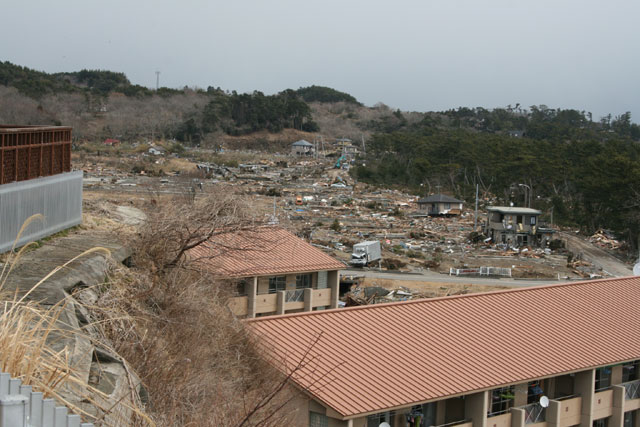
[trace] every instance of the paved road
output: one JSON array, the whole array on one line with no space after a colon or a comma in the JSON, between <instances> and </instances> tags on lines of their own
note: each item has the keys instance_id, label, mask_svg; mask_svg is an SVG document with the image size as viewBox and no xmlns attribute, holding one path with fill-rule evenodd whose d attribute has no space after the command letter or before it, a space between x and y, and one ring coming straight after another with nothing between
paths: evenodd
<instances>
[{"instance_id":1,"label":"paved road","mask_svg":"<svg viewBox=\"0 0 640 427\"><path fill-rule=\"evenodd\" d=\"M602 269L611 275L619 277L629 276L633 275L631 267L627 265L601 248L582 238L574 234L564 232L559 234L567 243L567 249L574 253L582 253L583 259L592 263L597 267Z\"/></svg>"},{"instance_id":2,"label":"paved road","mask_svg":"<svg viewBox=\"0 0 640 427\"><path fill-rule=\"evenodd\" d=\"M462 277L450 276L434 272L425 272L421 274L407 273L393 273L371 270L350 269L341 271L341 276L357 275L374 278L409 281L440 283L449 283L487 285L493 285L519 287L523 287L536 286L548 284L556 284L564 282L556 280L525 280L503 279L491 278L469 277Z\"/></svg>"}]
</instances>

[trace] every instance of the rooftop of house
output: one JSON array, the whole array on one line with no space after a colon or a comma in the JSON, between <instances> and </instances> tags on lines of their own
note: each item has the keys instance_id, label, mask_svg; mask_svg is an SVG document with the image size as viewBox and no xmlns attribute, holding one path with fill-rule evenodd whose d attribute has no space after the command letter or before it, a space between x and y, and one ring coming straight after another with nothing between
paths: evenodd
<instances>
[{"instance_id":1,"label":"rooftop of house","mask_svg":"<svg viewBox=\"0 0 640 427\"><path fill-rule=\"evenodd\" d=\"M300 140L293 143L292 146L298 146L309 147L313 147L313 144L305 140Z\"/></svg>"},{"instance_id":2,"label":"rooftop of house","mask_svg":"<svg viewBox=\"0 0 640 427\"><path fill-rule=\"evenodd\" d=\"M422 203L465 203L461 200L459 200L450 196L442 194L433 194L435 195L430 195L426 197L419 199L417 203L421 204Z\"/></svg>"},{"instance_id":3,"label":"rooftop of house","mask_svg":"<svg viewBox=\"0 0 640 427\"><path fill-rule=\"evenodd\" d=\"M292 380L314 398L346 419L527 381L640 359L640 317L636 315L640 300L640 277L626 277L509 290L269 317L248 321L248 325L275 366L290 373L308 350L306 365L292 374Z\"/></svg>"},{"instance_id":4,"label":"rooftop of house","mask_svg":"<svg viewBox=\"0 0 640 427\"><path fill-rule=\"evenodd\" d=\"M498 212L504 214L519 214L540 215L542 212L539 210L529 208L521 207L514 207L494 206L490 206L486 209L491 212Z\"/></svg>"},{"instance_id":5,"label":"rooftop of house","mask_svg":"<svg viewBox=\"0 0 640 427\"><path fill-rule=\"evenodd\" d=\"M224 277L235 278L293 273L343 269L345 265L289 232L279 227L261 227L252 229L218 234L208 242L193 249L188 254L191 259L204 265L207 269Z\"/></svg>"}]
</instances>

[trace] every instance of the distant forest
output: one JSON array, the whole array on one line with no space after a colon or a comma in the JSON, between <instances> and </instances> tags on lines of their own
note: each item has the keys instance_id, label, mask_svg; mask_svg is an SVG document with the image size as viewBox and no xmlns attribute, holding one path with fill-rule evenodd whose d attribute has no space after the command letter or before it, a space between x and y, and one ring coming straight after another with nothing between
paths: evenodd
<instances>
[{"instance_id":1,"label":"distant forest","mask_svg":"<svg viewBox=\"0 0 640 427\"><path fill-rule=\"evenodd\" d=\"M556 109L540 105L522 109L519 104L493 109L464 107L440 112L404 112L379 104L373 107L364 106L353 96L327 87L313 86L266 95L260 92L239 94L210 86L206 89L150 89L132 84L123 73L97 70L50 74L0 61L0 122L28 124L63 124L72 126L77 141L93 141L109 137L131 140L174 138L186 144L217 145L220 135L249 135L258 131L278 132L289 129L346 137L365 142L366 152L351 172L358 180L381 186L403 188L418 194L443 191L472 202L476 184L480 185L482 194L498 203L525 204L525 188L530 188L532 207L553 213L555 223L578 226L588 232L601 228L610 228L628 241L632 249L636 248L640 232L640 127L632 121L630 113L595 118L587 111Z\"/></svg>"},{"instance_id":2,"label":"distant forest","mask_svg":"<svg viewBox=\"0 0 640 427\"><path fill-rule=\"evenodd\" d=\"M475 195L475 186L479 184L482 195L497 195L496 203L526 205L530 191L531 207L544 210L548 219L551 211L556 224L578 226L590 233L602 227L613 230L630 243L630 248L636 248L640 232L640 130L628 113L594 122L588 113L572 110L559 110L533 106L528 111L517 109L492 110L463 108L425 117L422 122L411 125L404 123L401 112L397 114L397 123L373 135L368 144L366 166L357 166L352 172L359 180L371 183L409 188L418 193L434 192L440 189L472 202Z\"/></svg>"}]
</instances>

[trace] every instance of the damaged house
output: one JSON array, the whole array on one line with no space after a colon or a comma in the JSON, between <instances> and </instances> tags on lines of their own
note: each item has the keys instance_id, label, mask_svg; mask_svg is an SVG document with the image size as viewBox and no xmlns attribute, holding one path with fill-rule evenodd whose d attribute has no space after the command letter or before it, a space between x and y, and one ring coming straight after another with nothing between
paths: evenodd
<instances>
[{"instance_id":1,"label":"damaged house","mask_svg":"<svg viewBox=\"0 0 640 427\"><path fill-rule=\"evenodd\" d=\"M314 154L314 145L306 140L300 140L295 142L291 146L291 154L298 156L306 155L310 155Z\"/></svg>"},{"instance_id":2,"label":"damaged house","mask_svg":"<svg viewBox=\"0 0 640 427\"><path fill-rule=\"evenodd\" d=\"M520 207L513 207L491 206L487 208L488 212L488 216L484 232L489 237L496 243L503 243L512 246L545 246L555 231L552 229L539 226L539 217L542 212L535 209Z\"/></svg>"},{"instance_id":3,"label":"damaged house","mask_svg":"<svg viewBox=\"0 0 640 427\"><path fill-rule=\"evenodd\" d=\"M461 214L464 202L453 197L442 194L435 194L420 199L417 201L419 213L426 214L433 216L441 215L448 216L456 216Z\"/></svg>"}]
</instances>

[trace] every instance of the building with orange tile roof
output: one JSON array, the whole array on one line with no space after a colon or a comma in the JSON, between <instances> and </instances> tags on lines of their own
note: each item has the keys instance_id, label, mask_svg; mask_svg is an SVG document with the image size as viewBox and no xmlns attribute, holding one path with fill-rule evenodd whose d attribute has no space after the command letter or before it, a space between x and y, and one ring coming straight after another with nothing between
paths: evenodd
<instances>
[{"instance_id":1,"label":"building with orange tile roof","mask_svg":"<svg viewBox=\"0 0 640 427\"><path fill-rule=\"evenodd\" d=\"M628 277L491 292L272 317L252 320L248 324L268 358L285 373L294 370L291 379L306 397L297 400L297 426L378 426L385 421L391 426L470 426L520 427L528 423L537 426L639 426L640 392L640 315L640 277ZM294 369L308 350L305 362L299 370Z\"/></svg>"},{"instance_id":2,"label":"building with orange tile roof","mask_svg":"<svg viewBox=\"0 0 640 427\"><path fill-rule=\"evenodd\" d=\"M230 307L237 316L252 317L290 312L318 310L337 307L339 290L339 270L345 268L343 264L302 239L279 227L259 227L249 230L240 230L216 235L212 240L189 251L189 257L206 269L225 278L238 281L240 295L231 299Z\"/></svg>"}]
</instances>

